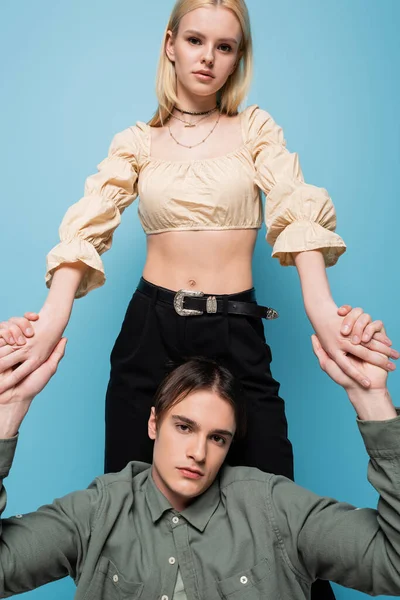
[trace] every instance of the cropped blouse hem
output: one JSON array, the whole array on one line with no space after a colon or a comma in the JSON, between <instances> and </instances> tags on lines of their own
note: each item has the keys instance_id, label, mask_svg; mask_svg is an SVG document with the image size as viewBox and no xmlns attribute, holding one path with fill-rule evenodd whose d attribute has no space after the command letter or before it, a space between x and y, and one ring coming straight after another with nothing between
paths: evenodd
<instances>
[{"instance_id":1,"label":"cropped blouse hem","mask_svg":"<svg viewBox=\"0 0 400 600\"><path fill-rule=\"evenodd\" d=\"M50 288L53 276L56 269L64 264L70 264L80 262L85 264L90 268L85 272L74 298L79 298L84 296L91 291L105 284L105 276L103 264L95 248L91 243L81 239L76 238L67 242L62 242L53 248L47 256L47 272L45 278L46 286Z\"/></svg>"},{"instance_id":2,"label":"cropped blouse hem","mask_svg":"<svg viewBox=\"0 0 400 600\"><path fill-rule=\"evenodd\" d=\"M227 226L209 226L201 225L196 223L192 225L184 226L164 228L156 230L147 230L144 227L144 231L146 235L150 235L169 232L186 231L210 231L233 230L240 230L257 229L257 230L261 228L261 224L257 225L249 225Z\"/></svg>"}]
</instances>

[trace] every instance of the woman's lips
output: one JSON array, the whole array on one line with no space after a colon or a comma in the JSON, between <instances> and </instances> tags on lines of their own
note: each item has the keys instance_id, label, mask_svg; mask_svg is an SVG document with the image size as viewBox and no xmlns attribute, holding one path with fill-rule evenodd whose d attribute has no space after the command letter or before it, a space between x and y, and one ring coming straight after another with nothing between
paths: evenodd
<instances>
[{"instance_id":1,"label":"woman's lips","mask_svg":"<svg viewBox=\"0 0 400 600\"><path fill-rule=\"evenodd\" d=\"M214 78L210 75L208 75L201 73L194 73L194 75L198 78L203 81L210 81Z\"/></svg>"}]
</instances>

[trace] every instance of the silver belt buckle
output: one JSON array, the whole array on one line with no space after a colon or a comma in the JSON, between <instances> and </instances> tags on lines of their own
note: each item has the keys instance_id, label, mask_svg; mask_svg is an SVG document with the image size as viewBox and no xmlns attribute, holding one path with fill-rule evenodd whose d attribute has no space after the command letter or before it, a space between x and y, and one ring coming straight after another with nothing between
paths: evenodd
<instances>
[{"instance_id":1,"label":"silver belt buckle","mask_svg":"<svg viewBox=\"0 0 400 600\"><path fill-rule=\"evenodd\" d=\"M173 302L174 308L177 314L181 316L189 316L202 315L204 311L200 311L192 309L185 309L183 306L185 297L203 297L204 293L200 291L184 290L179 290L175 295Z\"/></svg>"}]
</instances>

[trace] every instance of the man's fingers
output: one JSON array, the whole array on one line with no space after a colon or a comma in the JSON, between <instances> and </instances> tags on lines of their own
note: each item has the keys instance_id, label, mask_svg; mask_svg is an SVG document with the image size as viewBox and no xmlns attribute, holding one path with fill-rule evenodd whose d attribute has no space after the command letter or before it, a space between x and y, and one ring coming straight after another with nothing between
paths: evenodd
<instances>
[{"instance_id":1,"label":"man's fingers","mask_svg":"<svg viewBox=\"0 0 400 600\"><path fill-rule=\"evenodd\" d=\"M8 321L4 322L0 322L0 337L5 340L7 344L14 345L16 342L10 330L10 325Z\"/></svg>"},{"instance_id":2,"label":"man's fingers","mask_svg":"<svg viewBox=\"0 0 400 600\"><path fill-rule=\"evenodd\" d=\"M37 321L39 318L39 314L34 312L26 312L25 314L24 312L24 317L27 319L31 321Z\"/></svg>"},{"instance_id":3,"label":"man's fingers","mask_svg":"<svg viewBox=\"0 0 400 600\"><path fill-rule=\"evenodd\" d=\"M2 373L6 370L10 368L14 367L19 363L26 361L26 353L24 352L24 348L20 348L15 351L15 347L11 348L12 352L7 355L2 348L1 354L3 355L0 361L0 373Z\"/></svg>"},{"instance_id":4,"label":"man's fingers","mask_svg":"<svg viewBox=\"0 0 400 600\"><path fill-rule=\"evenodd\" d=\"M55 367L55 371L56 370L59 363L65 355L65 351L67 342L67 338L61 338L61 339L56 346L52 353L48 359L48 361L51 365Z\"/></svg>"},{"instance_id":5,"label":"man's fingers","mask_svg":"<svg viewBox=\"0 0 400 600\"><path fill-rule=\"evenodd\" d=\"M318 339L316 335L311 335L313 350L318 359L321 369L329 375L334 381L340 385L345 385L347 379L345 375L336 362L329 357L320 344Z\"/></svg>"},{"instance_id":6,"label":"man's fingers","mask_svg":"<svg viewBox=\"0 0 400 600\"><path fill-rule=\"evenodd\" d=\"M396 350L387 345L387 344L380 341L374 337L370 342L366 343L362 343L362 345L370 350L383 354L392 360L396 360L400 358L400 353Z\"/></svg>"},{"instance_id":7,"label":"man's fingers","mask_svg":"<svg viewBox=\"0 0 400 600\"><path fill-rule=\"evenodd\" d=\"M366 362L377 366L388 371L392 371L396 369L396 366L391 362L389 360L387 355L378 351L374 351L362 345L352 345L348 348L344 347L345 351L362 360ZM391 348L389 348L379 342L375 342L378 346L378 343L385 352Z\"/></svg>"},{"instance_id":8,"label":"man's fingers","mask_svg":"<svg viewBox=\"0 0 400 600\"><path fill-rule=\"evenodd\" d=\"M3 372L2 363L2 358L7 356L15 352L15 351L19 348L15 346L11 346L5 342L3 341L5 340L0 340L0 372L1 374Z\"/></svg>"},{"instance_id":9,"label":"man's fingers","mask_svg":"<svg viewBox=\"0 0 400 600\"><path fill-rule=\"evenodd\" d=\"M370 380L360 371L352 364L349 357L343 354L341 354L334 358L336 362L340 369L349 377L358 383L365 388L369 388L371 384ZM353 346L353 348L359 348L362 346Z\"/></svg>"},{"instance_id":10,"label":"man's fingers","mask_svg":"<svg viewBox=\"0 0 400 600\"><path fill-rule=\"evenodd\" d=\"M23 335L27 337L32 337L34 334L34 330L32 326L32 324L30 320L24 317L13 317L9 319L9 322L19 327Z\"/></svg>"},{"instance_id":11,"label":"man's fingers","mask_svg":"<svg viewBox=\"0 0 400 600\"><path fill-rule=\"evenodd\" d=\"M359 308L353 308L347 315L344 319L342 323L340 331L342 335L349 335L352 331L353 327L357 320L363 313L363 309Z\"/></svg>"},{"instance_id":12,"label":"man's fingers","mask_svg":"<svg viewBox=\"0 0 400 600\"><path fill-rule=\"evenodd\" d=\"M342 305L342 306L338 308L338 314L341 316L346 316L352 309L353 308L349 305Z\"/></svg>"},{"instance_id":13,"label":"man's fingers","mask_svg":"<svg viewBox=\"0 0 400 600\"><path fill-rule=\"evenodd\" d=\"M0 394L15 386L19 383L32 372L35 368L33 362L27 360L11 372L10 375L1 378L0 385ZM4 373L3 366L2 367L1 372Z\"/></svg>"}]
</instances>

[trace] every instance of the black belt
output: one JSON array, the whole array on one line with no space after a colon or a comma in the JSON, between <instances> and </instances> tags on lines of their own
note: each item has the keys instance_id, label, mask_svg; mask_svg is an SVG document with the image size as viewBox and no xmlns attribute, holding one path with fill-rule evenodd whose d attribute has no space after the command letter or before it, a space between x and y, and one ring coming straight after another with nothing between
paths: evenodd
<instances>
[{"instance_id":1,"label":"black belt","mask_svg":"<svg viewBox=\"0 0 400 600\"><path fill-rule=\"evenodd\" d=\"M207 295L200 291L184 290L180 290L176 292L152 284L142 278L141 277L137 290L150 297L162 302L173 306L178 315L183 316L192 316L205 314L234 314L267 319L269 320L278 318L278 312L273 308L261 306L256 303L254 290L250 290L236 295L245 298L249 301L236 300L234 295Z\"/></svg>"}]
</instances>

